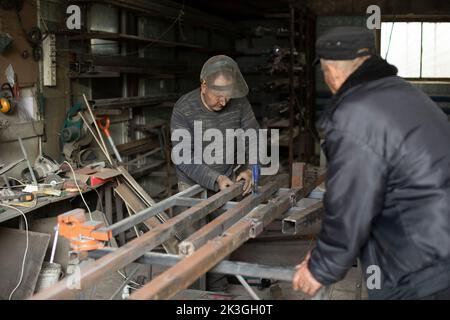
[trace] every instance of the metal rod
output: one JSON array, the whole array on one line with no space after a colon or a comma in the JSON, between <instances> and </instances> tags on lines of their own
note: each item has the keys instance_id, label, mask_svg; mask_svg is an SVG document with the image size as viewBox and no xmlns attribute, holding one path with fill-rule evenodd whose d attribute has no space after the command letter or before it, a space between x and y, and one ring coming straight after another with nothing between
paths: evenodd
<instances>
[{"instance_id":1,"label":"metal rod","mask_svg":"<svg viewBox=\"0 0 450 320\"><path fill-rule=\"evenodd\" d=\"M18 139L22 152L23 155L27 163L28 168L34 184L36 186L38 186L38 184L34 171L28 158L27 153L25 148L21 137L18 137Z\"/></svg>"},{"instance_id":2,"label":"metal rod","mask_svg":"<svg viewBox=\"0 0 450 320\"><path fill-rule=\"evenodd\" d=\"M279 186L279 181L276 180L267 184L261 188L261 191L257 194L252 194L241 201L235 206L224 213L197 231L192 235L179 244L179 253L185 255L190 255L209 240L219 235L239 220L257 205L267 200L275 193Z\"/></svg>"},{"instance_id":3,"label":"metal rod","mask_svg":"<svg viewBox=\"0 0 450 320\"><path fill-rule=\"evenodd\" d=\"M282 234L289 234L293 235L297 234L300 230L306 226L311 224L318 219L320 219L323 213L324 209L323 202L319 202L293 214L287 217L282 220Z\"/></svg>"},{"instance_id":4,"label":"metal rod","mask_svg":"<svg viewBox=\"0 0 450 320\"><path fill-rule=\"evenodd\" d=\"M86 106L92 119L98 135L99 140L100 140L104 150L108 150L106 144L103 139L101 132L99 128L92 110L88 101L85 94L83 92L83 98ZM113 163L112 159L109 154L110 153L107 153L109 162L112 163Z\"/></svg>"},{"instance_id":5,"label":"metal rod","mask_svg":"<svg viewBox=\"0 0 450 320\"><path fill-rule=\"evenodd\" d=\"M115 271L122 268L169 239L174 236L176 232L181 230L207 215L238 195L242 192L242 183L236 183L207 199L195 206L185 211L163 224L157 226L146 233L122 246L114 252L103 257L94 263L80 267L79 280L80 286L82 290L90 287L108 272ZM35 300L62 299L75 298L78 291L67 288L66 281L59 281L58 283L32 296L30 299Z\"/></svg>"},{"instance_id":6,"label":"metal rod","mask_svg":"<svg viewBox=\"0 0 450 320\"><path fill-rule=\"evenodd\" d=\"M201 276L211 269L223 259L253 236L254 237L263 231L260 225L266 226L271 223L275 218L279 217L286 211L296 203L296 199L310 193L315 187L317 183L308 183L302 188L294 188L290 193L280 196L263 207L254 209L247 217L246 219L242 219L227 230L225 234L209 241L191 255L186 257L177 264L170 268L130 296L131 299L168 299L172 297L180 291L185 289Z\"/></svg>"},{"instance_id":7,"label":"metal rod","mask_svg":"<svg viewBox=\"0 0 450 320\"><path fill-rule=\"evenodd\" d=\"M148 206L152 206L156 203L150 196L136 181L126 169L122 166L118 166L116 169L119 171L128 183Z\"/></svg>"},{"instance_id":8,"label":"metal rod","mask_svg":"<svg viewBox=\"0 0 450 320\"><path fill-rule=\"evenodd\" d=\"M123 282L119 287L113 294L110 298L109 300L115 300L116 298L127 284L131 281L132 277L139 271L140 266L137 266Z\"/></svg>"},{"instance_id":9,"label":"metal rod","mask_svg":"<svg viewBox=\"0 0 450 320\"><path fill-rule=\"evenodd\" d=\"M250 295L254 300L261 300L251 287L248 284L245 280L241 275L236 275L236 277L239 281L244 287Z\"/></svg>"},{"instance_id":10,"label":"metal rod","mask_svg":"<svg viewBox=\"0 0 450 320\"><path fill-rule=\"evenodd\" d=\"M54 239L52 247L51 255L50 259L50 263L53 263L56 249L58 239L59 231L59 224L57 224L55 228L55 232Z\"/></svg>"},{"instance_id":11,"label":"metal rod","mask_svg":"<svg viewBox=\"0 0 450 320\"><path fill-rule=\"evenodd\" d=\"M82 113L80 112L79 111L79 115L83 121L85 125L90 132L91 134L94 138L101 150L104 154L110 164L113 165L113 163L107 150L104 149L101 143L98 139L96 135L92 129L89 123Z\"/></svg>"}]
</instances>

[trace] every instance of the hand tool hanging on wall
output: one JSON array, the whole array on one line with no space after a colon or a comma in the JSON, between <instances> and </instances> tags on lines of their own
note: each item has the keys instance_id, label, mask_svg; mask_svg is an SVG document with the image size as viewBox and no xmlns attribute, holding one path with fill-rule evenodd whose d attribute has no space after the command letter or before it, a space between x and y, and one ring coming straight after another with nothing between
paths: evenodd
<instances>
[{"instance_id":1,"label":"hand tool hanging on wall","mask_svg":"<svg viewBox=\"0 0 450 320\"><path fill-rule=\"evenodd\" d=\"M5 114L12 114L16 108L16 102L15 95L13 89L9 83L3 83L0 89L0 112L4 113Z\"/></svg>"}]
</instances>

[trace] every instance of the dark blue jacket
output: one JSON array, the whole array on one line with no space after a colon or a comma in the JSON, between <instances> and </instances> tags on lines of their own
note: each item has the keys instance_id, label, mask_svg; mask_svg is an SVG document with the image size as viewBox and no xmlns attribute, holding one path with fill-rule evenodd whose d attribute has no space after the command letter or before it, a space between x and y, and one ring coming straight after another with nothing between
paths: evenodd
<instances>
[{"instance_id":1,"label":"dark blue jacket","mask_svg":"<svg viewBox=\"0 0 450 320\"><path fill-rule=\"evenodd\" d=\"M327 285L342 279L357 257L361 258L363 273L373 264L381 269L381 288L369 290L369 297L377 299L411 299L423 297L446 288L450 287L450 125L447 117L427 95L396 75L397 69L378 57L372 57L351 75L333 98L332 103L318 124L327 137L323 146L328 161L324 215L322 229L309 263L312 274L321 283Z\"/></svg>"}]
</instances>

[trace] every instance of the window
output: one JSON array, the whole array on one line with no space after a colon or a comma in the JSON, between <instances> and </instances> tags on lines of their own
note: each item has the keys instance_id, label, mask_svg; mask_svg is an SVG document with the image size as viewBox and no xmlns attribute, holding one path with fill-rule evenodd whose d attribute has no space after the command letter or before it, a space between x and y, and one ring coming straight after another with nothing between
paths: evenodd
<instances>
[{"instance_id":1,"label":"window","mask_svg":"<svg viewBox=\"0 0 450 320\"><path fill-rule=\"evenodd\" d=\"M450 78L450 23L444 22L383 22L381 28L381 56L399 69L399 75L406 78Z\"/></svg>"}]
</instances>

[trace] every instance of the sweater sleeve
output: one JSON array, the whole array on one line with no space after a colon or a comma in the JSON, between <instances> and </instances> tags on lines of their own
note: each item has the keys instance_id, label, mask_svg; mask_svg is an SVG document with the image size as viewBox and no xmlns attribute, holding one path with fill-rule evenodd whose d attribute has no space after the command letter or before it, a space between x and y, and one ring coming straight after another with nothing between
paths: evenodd
<instances>
[{"instance_id":1,"label":"sweater sleeve","mask_svg":"<svg viewBox=\"0 0 450 320\"><path fill-rule=\"evenodd\" d=\"M217 182L217 178L219 177L220 173L212 169L206 164L194 164L193 140L191 146L191 156L190 163L186 164L187 163L176 164L177 168L183 172L191 179L200 185L208 189L215 191L219 190ZM194 136L192 131L185 116L180 112L179 108L175 107L172 114L171 121L171 132L173 138L173 132L178 129L183 129L190 133L192 140ZM172 146L175 147L181 141L174 141L172 138Z\"/></svg>"}]
</instances>

